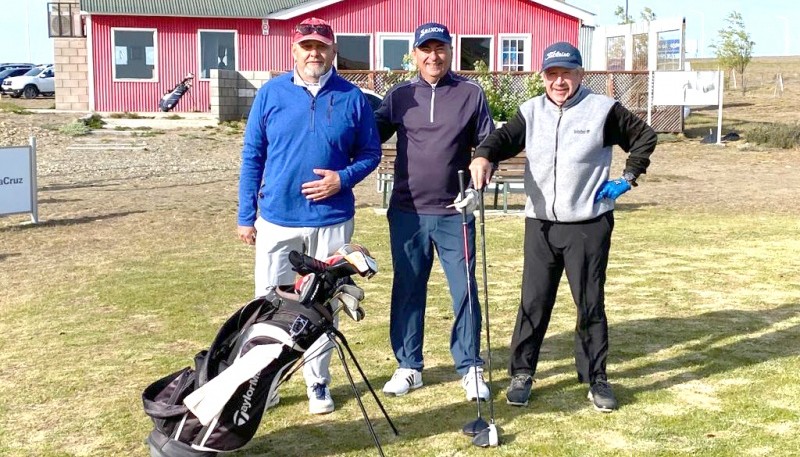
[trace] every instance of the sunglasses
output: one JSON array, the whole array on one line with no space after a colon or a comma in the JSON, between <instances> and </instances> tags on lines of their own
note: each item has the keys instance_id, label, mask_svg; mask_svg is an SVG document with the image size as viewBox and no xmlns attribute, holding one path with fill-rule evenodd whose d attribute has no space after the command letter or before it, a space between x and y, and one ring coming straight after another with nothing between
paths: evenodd
<instances>
[{"instance_id":1,"label":"sunglasses","mask_svg":"<svg viewBox=\"0 0 800 457\"><path fill-rule=\"evenodd\" d=\"M305 36L316 33L324 37L331 38L333 37L333 33L331 27L327 25L302 24L298 24L295 31Z\"/></svg>"}]
</instances>

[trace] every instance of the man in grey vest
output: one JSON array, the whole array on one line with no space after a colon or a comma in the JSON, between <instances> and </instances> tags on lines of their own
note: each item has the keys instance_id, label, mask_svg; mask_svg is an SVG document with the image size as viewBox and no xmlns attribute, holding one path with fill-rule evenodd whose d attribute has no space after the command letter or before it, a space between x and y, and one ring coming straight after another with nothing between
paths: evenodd
<instances>
[{"instance_id":1,"label":"man in grey vest","mask_svg":"<svg viewBox=\"0 0 800 457\"><path fill-rule=\"evenodd\" d=\"M524 102L515 116L503 127L491 133L478 148L469 168L478 189L490 182L492 164L514 156L524 149L527 157L525 184L526 193L523 280L520 306L512 338L509 371L511 381L506 393L508 404L527 406L541 347L555 302L558 285L565 268L577 310L575 345L575 361L579 381L590 384L588 396L597 410L609 413L619 406L607 379L608 328L604 299L604 287L614 221L613 212L616 199L636 185L637 177L646 171L657 142L656 133L644 122L611 98L593 93L581 84L584 73L580 51L568 43L559 41L544 50L541 70L546 93ZM620 178L612 178L612 148L616 144L629 154Z\"/></svg>"}]
</instances>

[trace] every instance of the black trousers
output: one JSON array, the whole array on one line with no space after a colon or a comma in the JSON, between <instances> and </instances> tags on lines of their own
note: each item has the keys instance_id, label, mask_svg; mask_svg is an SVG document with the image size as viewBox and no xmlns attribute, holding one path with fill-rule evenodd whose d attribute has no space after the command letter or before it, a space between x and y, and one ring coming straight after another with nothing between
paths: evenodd
<instances>
[{"instance_id":1,"label":"black trousers","mask_svg":"<svg viewBox=\"0 0 800 457\"><path fill-rule=\"evenodd\" d=\"M605 380L608 348L608 326L605 312L604 291L611 236L614 225L613 212L608 212L592 220L575 223L560 223L528 218L525 227L523 276L521 300L515 327L512 337L509 372L512 376L518 374L535 375L541 347L552 313L561 276L565 269L573 298L577 308L577 318L575 332L575 362L579 381L592 383L596 380Z\"/></svg>"}]
</instances>

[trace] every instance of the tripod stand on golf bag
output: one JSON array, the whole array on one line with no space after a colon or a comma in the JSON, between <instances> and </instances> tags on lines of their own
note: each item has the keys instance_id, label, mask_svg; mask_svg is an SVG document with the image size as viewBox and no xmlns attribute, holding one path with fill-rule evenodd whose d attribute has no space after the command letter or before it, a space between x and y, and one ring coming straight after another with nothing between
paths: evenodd
<instances>
[{"instance_id":1,"label":"tripod stand on golf bag","mask_svg":"<svg viewBox=\"0 0 800 457\"><path fill-rule=\"evenodd\" d=\"M379 400L344 337L333 325L333 316L342 311L358 322L365 316L359 302L363 299L363 291L354 284L350 276L355 274L369 278L377 272L377 265L366 249L358 245L346 244L332 257L323 261L292 251L288 259L301 277L296 286L281 287L246 304L223 324L210 347L196 354L194 368L186 367L155 382L146 388L142 395L145 413L153 419L155 427L147 439L152 457L213 457L216 453L239 449L250 441L258 429L261 419L277 392L277 387L293 373L292 369L311 345L325 333L335 346L365 421L381 457L384 453L351 375L341 347L345 348L395 434L397 430Z\"/></svg>"},{"instance_id":2,"label":"tripod stand on golf bag","mask_svg":"<svg viewBox=\"0 0 800 457\"><path fill-rule=\"evenodd\" d=\"M189 90L191 88L194 76L192 73L188 73L184 79L180 82L170 91L165 93L159 101L159 109L164 112L170 111L176 107L179 101Z\"/></svg>"}]
</instances>

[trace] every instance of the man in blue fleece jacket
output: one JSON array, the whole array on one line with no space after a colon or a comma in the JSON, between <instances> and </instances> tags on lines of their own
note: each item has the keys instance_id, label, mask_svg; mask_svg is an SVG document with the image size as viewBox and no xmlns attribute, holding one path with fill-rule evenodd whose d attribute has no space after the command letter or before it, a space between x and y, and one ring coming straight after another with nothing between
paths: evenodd
<instances>
[{"instance_id":1,"label":"man in blue fleece jacket","mask_svg":"<svg viewBox=\"0 0 800 457\"><path fill-rule=\"evenodd\" d=\"M338 75L331 65L336 54L333 30L327 22L314 18L303 20L294 31L292 49L295 65L294 71L274 78L259 89L251 109L245 131L239 187L238 236L246 244L255 245L255 296L265 295L270 288L294 283L295 275L287 259L288 253L295 250L320 259L327 257L350 240L353 233L355 209L353 187L377 167L381 156L380 143L372 110L362 91ZM333 347L326 335L307 350L303 369L311 414L331 413L335 408L328 386L330 382L329 365Z\"/></svg>"},{"instance_id":2,"label":"man in blue fleece jacket","mask_svg":"<svg viewBox=\"0 0 800 457\"><path fill-rule=\"evenodd\" d=\"M467 213L468 229L466 244L469 254L469 265L466 261L462 217L452 204L459 192L458 170L467 170L473 150L494 128L485 95L479 84L449 71L452 60L451 36L445 25L427 22L416 29L413 55L420 75L395 86L387 94L376 114L382 141L397 133L397 157L395 163L394 185L387 215L394 272L391 302L390 339L399 367L383 388L385 394L399 396L422 386L424 323L428 282L435 250L447 278L455 317L450 339L450 347L456 370L461 376L466 400L488 399L490 392L483 379L480 343L481 316L475 278L475 227L473 213ZM467 273L471 291L468 293Z\"/></svg>"}]
</instances>

